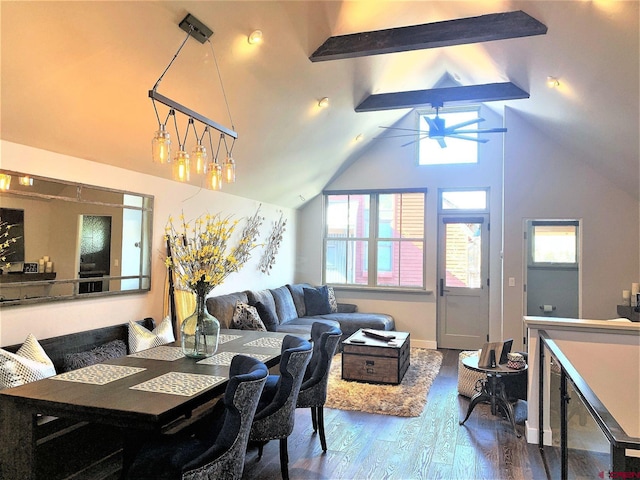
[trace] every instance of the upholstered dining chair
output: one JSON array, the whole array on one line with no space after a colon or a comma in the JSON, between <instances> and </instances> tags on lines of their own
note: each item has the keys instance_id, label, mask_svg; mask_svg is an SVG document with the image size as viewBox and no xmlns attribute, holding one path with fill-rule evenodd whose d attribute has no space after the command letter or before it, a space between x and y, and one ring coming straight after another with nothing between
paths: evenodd
<instances>
[{"instance_id":1,"label":"upholstered dining chair","mask_svg":"<svg viewBox=\"0 0 640 480\"><path fill-rule=\"evenodd\" d=\"M311 359L305 373L299 394L297 404L297 408L310 408L314 433L319 431L322 450L326 453L327 447L324 426L324 405L326 401L329 375L331 364L343 331L336 327L316 322L312 324L311 337L313 345L313 351Z\"/></svg>"},{"instance_id":2,"label":"upholstered dining chair","mask_svg":"<svg viewBox=\"0 0 640 480\"><path fill-rule=\"evenodd\" d=\"M241 479L242 475L251 425L268 373L267 367L255 358L237 354L232 360L230 367L230 378L224 395L212 409L220 415L209 415L186 432L181 432L171 435L163 435L142 446L127 472L126 478L133 480L187 479L191 480L208 478Z\"/></svg>"},{"instance_id":3,"label":"upholstered dining chair","mask_svg":"<svg viewBox=\"0 0 640 480\"><path fill-rule=\"evenodd\" d=\"M284 337L281 349L280 375L269 375L260 399L250 432L250 441L258 443L258 461L261 458L264 444L271 440L279 440L281 471L283 480L288 480L288 453L287 440L294 428L295 412L298 396L305 371L312 354L312 347L308 341L294 335L288 335Z\"/></svg>"}]
</instances>

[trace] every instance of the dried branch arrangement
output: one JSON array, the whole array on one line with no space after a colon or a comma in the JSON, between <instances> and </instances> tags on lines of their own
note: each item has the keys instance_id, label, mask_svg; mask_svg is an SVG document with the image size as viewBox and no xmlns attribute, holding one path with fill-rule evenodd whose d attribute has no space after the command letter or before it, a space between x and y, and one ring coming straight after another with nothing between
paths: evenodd
<instances>
[{"instance_id":1,"label":"dried branch arrangement","mask_svg":"<svg viewBox=\"0 0 640 480\"><path fill-rule=\"evenodd\" d=\"M280 218L275 222L271 233L268 238L264 251L258 266L259 270L263 273L269 274L275 263L275 257L279 249L286 227L287 220L283 218L283 212L280 212Z\"/></svg>"}]
</instances>

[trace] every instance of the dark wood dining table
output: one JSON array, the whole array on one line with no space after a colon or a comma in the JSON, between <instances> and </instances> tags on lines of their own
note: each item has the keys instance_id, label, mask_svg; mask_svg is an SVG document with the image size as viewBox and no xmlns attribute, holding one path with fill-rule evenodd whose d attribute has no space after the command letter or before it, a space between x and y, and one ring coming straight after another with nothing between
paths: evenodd
<instances>
[{"instance_id":1,"label":"dark wood dining table","mask_svg":"<svg viewBox=\"0 0 640 480\"><path fill-rule=\"evenodd\" d=\"M0 477L4 480L36 479L36 426L38 415L48 415L120 427L135 435L160 432L162 427L184 416L189 416L194 409L222 394L226 387L229 371L228 360L236 353L259 357L268 367L278 364L280 357L280 346L285 333L222 329L221 342L215 355L208 362L220 358L220 364L215 365L180 356L179 342L132 355L109 360L98 366L89 367L24 385L0 391ZM179 357L173 360L149 358L161 353ZM111 380L104 384L88 383L106 380Z\"/></svg>"}]
</instances>

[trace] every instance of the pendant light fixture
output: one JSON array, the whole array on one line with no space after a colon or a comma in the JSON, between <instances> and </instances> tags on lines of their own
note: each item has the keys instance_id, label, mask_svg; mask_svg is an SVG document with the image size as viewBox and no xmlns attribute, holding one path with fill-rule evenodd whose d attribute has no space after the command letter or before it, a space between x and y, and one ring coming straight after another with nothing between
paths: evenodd
<instances>
[{"instance_id":1,"label":"pendant light fixture","mask_svg":"<svg viewBox=\"0 0 640 480\"><path fill-rule=\"evenodd\" d=\"M157 119L158 127L152 140L152 158L154 163L165 164L172 163L174 181L190 182L192 173L205 176L205 186L218 191L221 187L223 175L227 183L235 183L235 163L232 156L233 147L238 136L233 125L226 95L212 44L209 38L214 32L192 15L188 14L178 26L188 33L170 62L149 92ZM157 90L161 81L180 53L190 36L202 43L209 42L216 68L229 118L232 128L230 129L192 110L161 94ZM172 159L172 141L167 126L170 117L173 117L178 149ZM188 119L184 138L179 138L177 114L182 115ZM211 157L213 150L211 143L211 129L220 132L220 139L215 157ZM170 108L164 121L162 123L156 102ZM225 145L226 160L223 167L217 162L221 144ZM187 150L191 130L193 133L193 145L190 156ZM203 143L204 135L208 135L211 154ZM202 124L204 128L200 137L195 123ZM227 137L232 138L231 148L228 148Z\"/></svg>"}]
</instances>

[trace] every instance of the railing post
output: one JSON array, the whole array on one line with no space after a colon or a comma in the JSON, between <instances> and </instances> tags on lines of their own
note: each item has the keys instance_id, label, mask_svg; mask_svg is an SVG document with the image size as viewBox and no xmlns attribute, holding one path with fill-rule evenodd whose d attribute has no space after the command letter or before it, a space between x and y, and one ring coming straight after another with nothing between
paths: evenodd
<instances>
[{"instance_id":1,"label":"railing post","mask_svg":"<svg viewBox=\"0 0 640 480\"><path fill-rule=\"evenodd\" d=\"M560 443L561 445L561 479L566 480L568 477L568 436L567 432L568 428L568 423L567 406L570 399L567 394L567 377L564 368L560 365L561 372L560 377L560 413L561 435Z\"/></svg>"}]
</instances>

